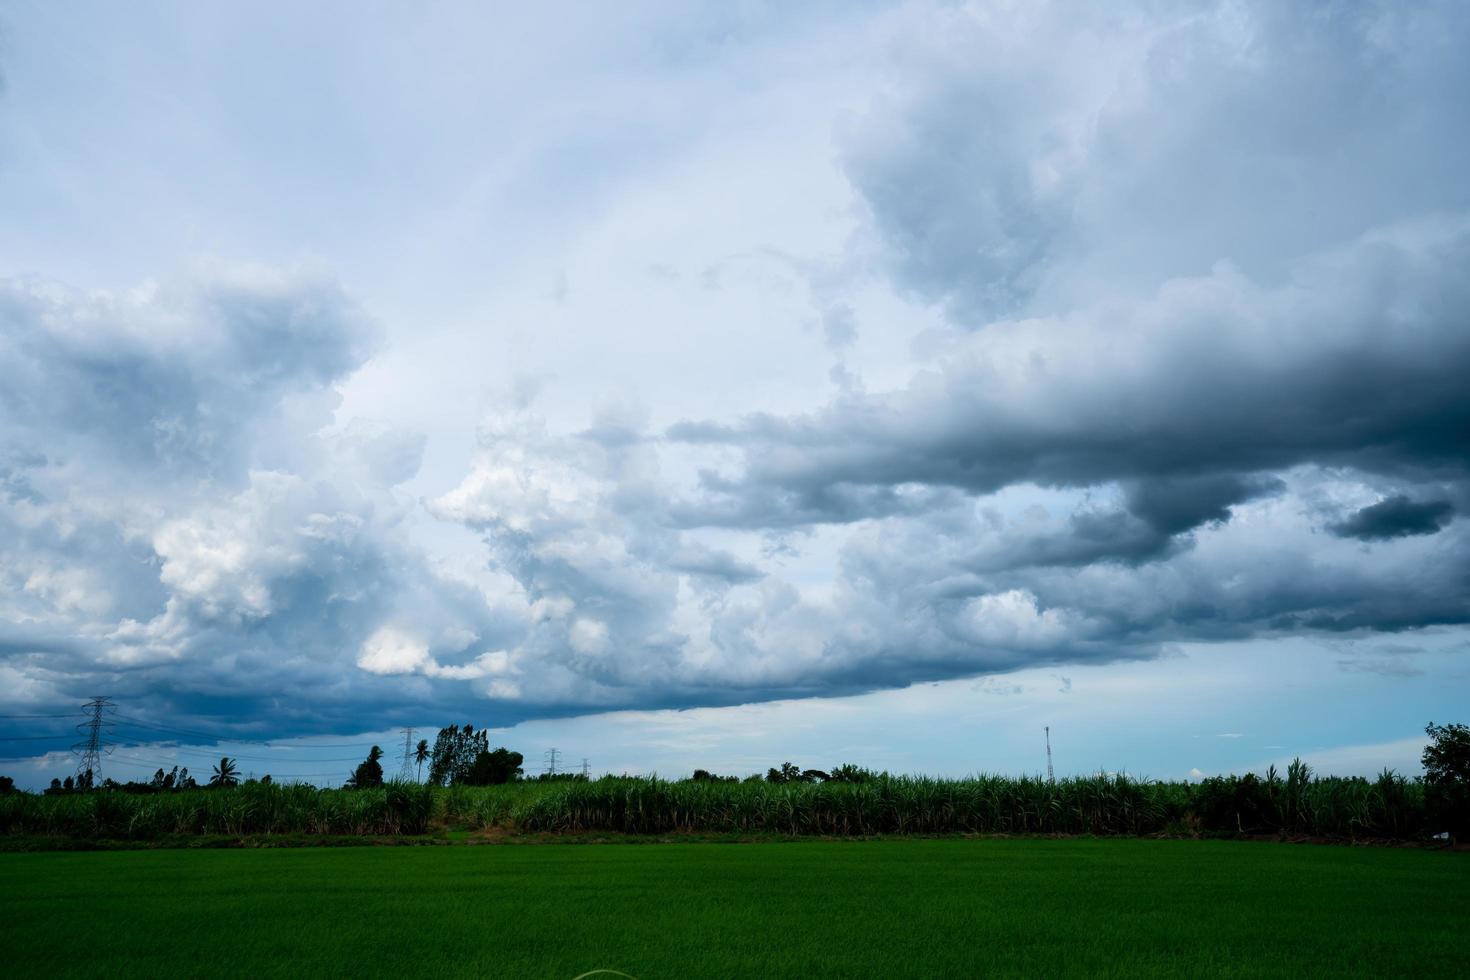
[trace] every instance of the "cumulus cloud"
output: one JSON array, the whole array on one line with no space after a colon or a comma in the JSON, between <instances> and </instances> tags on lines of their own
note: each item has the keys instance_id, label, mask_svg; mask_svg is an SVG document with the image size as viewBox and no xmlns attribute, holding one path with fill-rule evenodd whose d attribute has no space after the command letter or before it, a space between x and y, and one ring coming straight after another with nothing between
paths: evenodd
<instances>
[{"instance_id":1,"label":"cumulus cloud","mask_svg":"<svg viewBox=\"0 0 1470 980\"><path fill-rule=\"evenodd\" d=\"M0 663L28 704L73 698L99 682L173 712L252 714L276 730L312 731L491 703L500 718L608 707L684 706L846 692L1039 665L1154 657L1177 641L1399 631L1470 619L1470 470L1470 148L1461 107L1470 69L1454 42L1467 28L1463 5L1219 3L1194 7L915 5L881 21L893 34L880 98L844 123L837 144L860 224L840 262L937 311L904 380L876 388L846 373L884 324L835 274L815 291L826 357L841 359L835 395L814 395L808 411L758 410L736 417L616 408L569 426L529 384L483 414L472 458L418 501L406 493L431 444L390 419L341 418L339 389L378 349L376 326L328 275L221 267L131 292L86 293L28 280L0 287ZM454 563L422 550L415 535L435 521L481 548Z\"/></svg>"},{"instance_id":2,"label":"cumulus cloud","mask_svg":"<svg viewBox=\"0 0 1470 980\"><path fill-rule=\"evenodd\" d=\"M5 493L0 498L0 649L19 681L6 689L30 702L69 701L100 685L133 703L135 711L166 711L176 719L224 711L274 728L334 728L369 704L411 702L431 695L429 688L402 690L377 677L413 667L413 643L379 627L405 608L422 630L468 629L492 639L503 620L469 585L441 577L410 544L401 526L410 505L391 490L416 470L424 439L382 421L353 421L334 429L338 384L363 364L377 343L377 327L328 275L214 266L125 293L83 292L37 281L9 281L0 288L0 409ZM354 670L354 655L361 646L364 670Z\"/></svg>"}]
</instances>

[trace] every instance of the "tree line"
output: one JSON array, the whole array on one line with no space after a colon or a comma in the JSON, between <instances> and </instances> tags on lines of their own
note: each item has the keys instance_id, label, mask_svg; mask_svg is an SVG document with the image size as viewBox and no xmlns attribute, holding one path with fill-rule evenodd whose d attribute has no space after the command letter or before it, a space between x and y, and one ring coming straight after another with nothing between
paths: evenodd
<instances>
[{"instance_id":1,"label":"tree line","mask_svg":"<svg viewBox=\"0 0 1470 980\"><path fill-rule=\"evenodd\" d=\"M1308 800L1321 807L1326 787L1358 799L1368 783L1362 780L1323 780L1298 762L1283 777L1276 774L1212 777L1184 788L1188 809L1206 828L1248 833L1253 829L1292 829L1313 823L1302 811ZM1430 723L1425 730L1429 740L1421 758L1424 774L1411 780L1386 772L1372 786L1374 803L1386 813L1420 814L1412 818L1461 838L1470 837L1470 725ZM580 774L525 776L522 754L503 747L490 748L488 731L468 724L441 727L432 746L421 739L411 757L421 771L428 764L428 786L483 786L550 781L587 782ZM141 795L271 784L271 776L242 780L235 760L223 756L203 785L186 768L158 769L151 780L120 783L107 779L94 786L90 774L54 780L42 796L68 796L101 789ZM844 785L893 784L899 778L846 763L825 771L805 768L788 761L760 776L723 776L697 768L688 784L757 783L792 788L820 784ZM381 748L375 745L346 781L347 789L373 789L395 784L385 783ZM17 795L12 777L0 777L0 796ZM1162 791L1173 784L1158 784Z\"/></svg>"}]
</instances>

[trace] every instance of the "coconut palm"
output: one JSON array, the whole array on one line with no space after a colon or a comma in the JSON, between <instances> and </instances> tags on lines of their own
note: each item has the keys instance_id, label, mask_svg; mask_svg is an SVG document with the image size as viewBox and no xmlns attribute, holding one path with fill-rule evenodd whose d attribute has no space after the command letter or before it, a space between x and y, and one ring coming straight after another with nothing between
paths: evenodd
<instances>
[{"instance_id":1,"label":"coconut palm","mask_svg":"<svg viewBox=\"0 0 1470 980\"><path fill-rule=\"evenodd\" d=\"M213 774L209 782L209 786L226 787L232 787L237 785L239 781L238 770L234 761L226 757L222 757L219 764L213 767Z\"/></svg>"},{"instance_id":2,"label":"coconut palm","mask_svg":"<svg viewBox=\"0 0 1470 980\"><path fill-rule=\"evenodd\" d=\"M418 770L418 776L421 782L422 771L422 767L425 762L429 760L431 753L427 740L421 739L417 745L414 754L414 759L417 764Z\"/></svg>"}]
</instances>

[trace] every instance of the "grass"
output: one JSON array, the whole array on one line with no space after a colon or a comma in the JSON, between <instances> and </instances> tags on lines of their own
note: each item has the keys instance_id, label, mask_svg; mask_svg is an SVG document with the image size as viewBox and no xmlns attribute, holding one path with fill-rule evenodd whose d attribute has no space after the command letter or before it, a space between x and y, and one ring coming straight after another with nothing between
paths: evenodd
<instances>
[{"instance_id":1,"label":"grass","mask_svg":"<svg viewBox=\"0 0 1470 980\"><path fill-rule=\"evenodd\" d=\"M0 915L5 923L7 976L282 976L574 977L594 969L618 970L641 980L663 977L864 976L1458 976L1470 960L1470 936L1462 918L1470 898L1470 860L1461 854L1405 849L1292 846L1241 841L1065 840L907 840L736 845L469 847L0 854Z\"/></svg>"}]
</instances>

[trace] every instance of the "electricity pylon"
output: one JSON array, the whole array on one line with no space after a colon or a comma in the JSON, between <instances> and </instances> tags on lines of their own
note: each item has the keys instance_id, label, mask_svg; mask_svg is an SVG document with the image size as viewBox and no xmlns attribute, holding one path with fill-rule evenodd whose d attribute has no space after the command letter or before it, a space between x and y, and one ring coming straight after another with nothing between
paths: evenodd
<instances>
[{"instance_id":1,"label":"electricity pylon","mask_svg":"<svg viewBox=\"0 0 1470 980\"><path fill-rule=\"evenodd\" d=\"M1048 782L1054 783L1054 775L1051 749L1049 741L1049 725L1044 728L1046 739L1047 765Z\"/></svg>"},{"instance_id":2,"label":"electricity pylon","mask_svg":"<svg viewBox=\"0 0 1470 980\"><path fill-rule=\"evenodd\" d=\"M116 705L108 697L98 696L90 699L83 707L89 716L75 727L84 736L83 740L73 745L72 749L78 758L76 780L79 787L89 788L100 781L100 765L102 757L112 754L112 746L105 741L104 732L114 724L110 717L115 711Z\"/></svg>"},{"instance_id":3,"label":"electricity pylon","mask_svg":"<svg viewBox=\"0 0 1470 980\"><path fill-rule=\"evenodd\" d=\"M402 728L404 735L404 745L401 766L397 777L399 781L404 782L415 781L414 768L412 763L413 749L412 739L415 729L411 727Z\"/></svg>"}]
</instances>

